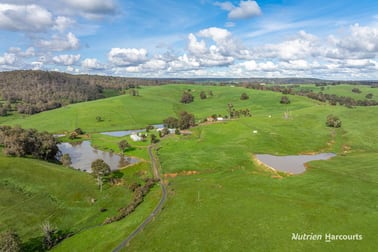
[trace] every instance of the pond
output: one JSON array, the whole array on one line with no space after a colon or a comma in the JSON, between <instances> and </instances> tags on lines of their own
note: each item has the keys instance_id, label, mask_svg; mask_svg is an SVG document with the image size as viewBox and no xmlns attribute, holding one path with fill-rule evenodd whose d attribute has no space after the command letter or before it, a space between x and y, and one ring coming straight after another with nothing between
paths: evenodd
<instances>
[{"instance_id":1,"label":"pond","mask_svg":"<svg viewBox=\"0 0 378 252\"><path fill-rule=\"evenodd\" d=\"M72 162L71 166L76 169L81 170L88 172L91 172L91 163L97 159L102 159L110 166L111 170L116 170L129 164L137 163L139 160L135 158L127 157L116 154L95 149L91 145L90 141L84 141L76 144L66 143L62 143L57 145L62 155L65 154L69 154Z\"/></svg>"},{"instance_id":2,"label":"pond","mask_svg":"<svg viewBox=\"0 0 378 252\"><path fill-rule=\"evenodd\" d=\"M277 156L266 154L257 154L255 155L258 160L268 166L278 171L280 171L294 174L298 174L302 173L306 171L305 163L316 160L326 160L336 156L334 153L322 153L314 155L301 155L281 156Z\"/></svg>"},{"instance_id":3,"label":"pond","mask_svg":"<svg viewBox=\"0 0 378 252\"><path fill-rule=\"evenodd\" d=\"M137 133L146 131L146 129L138 129L136 130L131 130L119 131L101 132L101 134L106 135L117 137L121 137L133 134L133 133ZM151 125L155 128L162 128L165 126L162 124L158 124L154 125Z\"/></svg>"}]
</instances>

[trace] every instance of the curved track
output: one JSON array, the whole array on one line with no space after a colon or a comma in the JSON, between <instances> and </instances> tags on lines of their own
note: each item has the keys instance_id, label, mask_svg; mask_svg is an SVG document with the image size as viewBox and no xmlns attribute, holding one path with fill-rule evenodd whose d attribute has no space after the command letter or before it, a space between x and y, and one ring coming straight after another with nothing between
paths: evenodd
<instances>
[{"instance_id":1,"label":"curved track","mask_svg":"<svg viewBox=\"0 0 378 252\"><path fill-rule=\"evenodd\" d=\"M148 152L151 159L154 177L160 180L160 185L162 192L162 196L158 204L153 211L134 231L113 250L113 252L117 252L119 251L127 245L137 234L141 232L150 221L159 213L163 206L166 200L167 196L167 194L165 186L161 180L159 172L157 165L157 161L154 157L152 153L153 144L148 147Z\"/></svg>"}]
</instances>

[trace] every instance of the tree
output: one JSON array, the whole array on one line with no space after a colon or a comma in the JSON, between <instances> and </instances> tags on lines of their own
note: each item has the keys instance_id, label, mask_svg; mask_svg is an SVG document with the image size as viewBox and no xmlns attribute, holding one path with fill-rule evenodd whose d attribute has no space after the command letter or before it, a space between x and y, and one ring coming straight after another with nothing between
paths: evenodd
<instances>
[{"instance_id":1,"label":"tree","mask_svg":"<svg viewBox=\"0 0 378 252\"><path fill-rule=\"evenodd\" d=\"M179 126L179 120L177 118L171 117L169 117L165 119L164 118L163 123L164 127L171 128L178 128Z\"/></svg>"},{"instance_id":2,"label":"tree","mask_svg":"<svg viewBox=\"0 0 378 252\"><path fill-rule=\"evenodd\" d=\"M55 159L55 157L59 150L57 146L59 142L53 135L46 132L39 132L34 129L30 129L26 130L19 127L2 126L0 129L0 145L3 145L4 149L4 152L6 155L22 157L27 155L31 155L35 158L47 160L51 160Z\"/></svg>"},{"instance_id":3,"label":"tree","mask_svg":"<svg viewBox=\"0 0 378 252\"><path fill-rule=\"evenodd\" d=\"M150 132L149 131L154 129L154 126L152 125L147 125L146 128L146 132Z\"/></svg>"},{"instance_id":4,"label":"tree","mask_svg":"<svg viewBox=\"0 0 378 252\"><path fill-rule=\"evenodd\" d=\"M122 153L124 153L124 152L126 149L131 147L127 140L123 140L119 142L118 145L119 148Z\"/></svg>"},{"instance_id":5,"label":"tree","mask_svg":"<svg viewBox=\"0 0 378 252\"><path fill-rule=\"evenodd\" d=\"M158 140L156 135L154 134L152 134L150 135L151 139L151 143L153 144L158 142L160 140Z\"/></svg>"},{"instance_id":6,"label":"tree","mask_svg":"<svg viewBox=\"0 0 378 252\"><path fill-rule=\"evenodd\" d=\"M353 88L352 91L354 93L361 93L361 90L358 88Z\"/></svg>"},{"instance_id":7,"label":"tree","mask_svg":"<svg viewBox=\"0 0 378 252\"><path fill-rule=\"evenodd\" d=\"M290 102L291 102L287 96L282 96L280 102L282 104L290 104Z\"/></svg>"},{"instance_id":8,"label":"tree","mask_svg":"<svg viewBox=\"0 0 378 252\"><path fill-rule=\"evenodd\" d=\"M74 131L70 133L69 138L72 140L77 138L78 136L78 134Z\"/></svg>"},{"instance_id":9,"label":"tree","mask_svg":"<svg viewBox=\"0 0 378 252\"><path fill-rule=\"evenodd\" d=\"M81 128L77 128L73 131L75 132L79 135L81 135L85 133Z\"/></svg>"},{"instance_id":10,"label":"tree","mask_svg":"<svg viewBox=\"0 0 378 252\"><path fill-rule=\"evenodd\" d=\"M340 119L338 117L331 114L327 116L326 122L326 126L331 127L337 128L341 127L341 123L342 123Z\"/></svg>"},{"instance_id":11,"label":"tree","mask_svg":"<svg viewBox=\"0 0 378 252\"><path fill-rule=\"evenodd\" d=\"M374 98L373 97L373 94L372 93L368 93L365 97L365 98L370 99Z\"/></svg>"},{"instance_id":12,"label":"tree","mask_svg":"<svg viewBox=\"0 0 378 252\"><path fill-rule=\"evenodd\" d=\"M61 159L62 165L65 166L70 166L72 163L72 161L70 156L67 152L65 155L64 153Z\"/></svg>"},{"instance_id":13,"label":"tree","mask_svg":"<svg viewBox=\"0 0 378 252\"><path fill-rule=\"evenodd\" d=\"M110 166L101 159L96 159L98 160L93 161L91 165L92 173L95 177L96 176L98 184L100 191L102 191L103 179L103 177L109 175L111 171Z\"/></svg>"},{"instance_id":14,"label":"tree","mask_svg":"<svg viewBox=\"0 0 378 252\"><path fill-rule=\"evenodd\" d=\"M14 231L8 230L9 231L2 232L0 235L0 251L3 252L16 252L21 251L21 241L18 235Z\"/></svg>"},{"instance_id":15,"label":"tree","mask_svg":"<svg viewBox=\"0 0 378 252\"><path fill-rule=\"evenodd\" d=\"M203 91L201 91L200 96L201 99L206 99L207 97L206 93Z\"/></svg>"},{"instance_id":16,"label":"tree","mask_svg":"<svg viewBox=\"0 0 378 252\"><path fill-rule=\"evenodd\" d=\"M185 111L180 113L179 123L179 127L181 130L190 128L191 127L195 125L195 119L194 115Z\"/></svg>"},{"instance_id":17,"label":"tree","mask_svg":"<svg viewBox=\"0 0 378 252\"><path fill-rule=\"evenodd\" d=\"M240 97L240 100L245 100L249 99L249 97L246 93L242 93Z\"/></svg>"},{"instance_id":18,"label":"tree","mask_svg":"<svg viewBox=\"0 0 378 252\"><path fill-rule=\"evenodd\" d=\"M186 104L190 103L194 101L194 97L190 92L186 91L187 92L184 92L181 98L181 101L179 102Z\"/></svg>"}]
</instances>

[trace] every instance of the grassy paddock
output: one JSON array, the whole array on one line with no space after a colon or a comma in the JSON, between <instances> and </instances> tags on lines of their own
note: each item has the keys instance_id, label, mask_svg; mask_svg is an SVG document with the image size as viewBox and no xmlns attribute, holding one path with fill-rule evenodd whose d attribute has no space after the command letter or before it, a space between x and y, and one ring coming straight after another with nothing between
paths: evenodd
<instances>
[{"instance_id":1,"label":"grassy paddock","mask_svg":"<svg viewBox=\"0 0 378 252\"><path fill-rule=\"evenodd\" d=\"M350 109L340 106L330 106L299 96L289 96L291 104L282 106L279 102L281 94L267 91L259 91L233 87L184 85L168 85L156 87L143 87L140 91L140 97L122 96L76 105L9 122L54 132L60 132L80 127L89 133L94 145L106 150L118 150L117 143L124 138L134 147L125 153L148 159L145 150L148 143L132 143L128 137L118 138L90 133L102 131L143 128L148 124L157 123L184 110L194 113L199 120L214 114L226 115L228 103L233 103L236 109L250 109L253 117L208 124L203 124L191 129L192 135L168 136L159 143L158 153L165 181L168 185L169 197L164 209L150 225L128 245L125 251L354 251L374 251L377 228L378 216L376 203L378 173L376 168L378 147L376 126L378 122L378 110L374 107L361 107ZM121 222L88 230L63 242L55 249L62 251L96 251L111 250L147 215L159 198L159 191L156 187L137 211ZM257 153L267 153L281 155L317 152L334 152L338 155L330 160L309 162L307 171L303 174L291 176L265 169L254 162L253 155ZM363 241L291 241L292 233L324 234L363 234ZM72 198L61 202L61 211L68 211L73 208L81 218L77 227L85 223L95 223L102 218L97 209L72 207ZM82 185L91 187L99 202L115 202L111 209L116 209L125 196L117 198L119 188L107 188L115 194L101 200L91 177L85 174L66 171L75 175L69 182L76 183L74 179L87 179ZM0 157L4 160L12 160L21 176L32 176L33 172L20 168L27 166L59 170L57 166L31 160ZM56 194L69 198L67 191L75 187L64 179L68 175L58 174L43 179L56 177L65 182L56 182ZM327 114L338 115L342 121L342 128L336 129L324 127ZM189 89L195 96L195 102L187 105L179 103L182 92ZM2 194L8 205L1 210L17 206L17 202L11 202L20 189ZM27 186L15 186L25 191L35 189L39 183L31 183ZM200 91L211 92L215 95L204 100L199 99ZM249 101L241 101L239 95L245 91L250 97ZM124 173L128 181L141 172ZM148 170L150 163L143 163L138 169ZM8 173L6 177L16 179L19 174ZM10 216L8 223L15 220L11 212L2 216ZM100 115L105 121L96 122L95 115ZM47 218L34 213L39 222ZM70 217L61 217L68 223L75 221ZM343 93L335 89L343 86L331 86L332 91ZM10 167L10 161L8 166L0 162L1 167ZM46 211L53 214L55 208ZM29 181L40 181L33 177ZM74 216L63 212L63 216ZM49 123L40 124L42 119ZM288 118L283 118L286 111Z\"/></svg>"},{"instance_id":2,"label":"grassy paddock","mask_svg":"<svg viewBox=\"0 0 378 252\"><path fill-rule=\"evenodd\" d=\"M41 224L47 221L64 231L75 232L102 223L107 217L115 215L120 207L125 206L132 197L132 193L127 189L127 185L135 181L142 182L142 177L151 176L149 164L144 162L121 171L121 176L126 184L122 186L105 186L104 191L100 192L93 177L86 173L33 159L4 157L0 154L0 170L2 175L0 181L1 192L0 197L0 231L12 228L18 233L25 244L30 243L32 239L42 236ZM103 208L108 209L104 212L99 211Z\"/></svg>"}]
</instances>

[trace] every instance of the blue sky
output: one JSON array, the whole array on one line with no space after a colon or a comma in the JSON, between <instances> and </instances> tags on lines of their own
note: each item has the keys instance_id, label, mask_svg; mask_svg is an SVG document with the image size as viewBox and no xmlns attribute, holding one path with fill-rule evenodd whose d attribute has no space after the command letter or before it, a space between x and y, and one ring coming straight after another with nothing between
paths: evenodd
<instances>
[{"instance_id":1,"label":"blue sky","mask_svg":"<svg viewBox=\"0 0 378 252\"><path fill-rule=\"evenodd\" d=\"M301 1L297 0L239 1L187 0L79 0L0 0L0 70L35 69L60 71L76 74L84 73L136 77L310 77L325 79L357 80L366 79L378 79L378 2L369 0Z\"/></svg>"}]
</instances>

